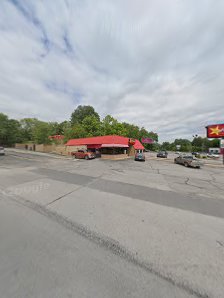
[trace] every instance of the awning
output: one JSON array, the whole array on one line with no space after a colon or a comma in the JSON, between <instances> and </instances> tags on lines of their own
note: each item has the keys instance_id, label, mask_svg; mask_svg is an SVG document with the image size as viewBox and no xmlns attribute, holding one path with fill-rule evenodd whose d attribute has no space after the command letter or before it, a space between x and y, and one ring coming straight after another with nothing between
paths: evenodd
<instances>
[{"instance_id":1,"label":"awning","mask_svg":"<svg viewBox=\"0 0 224 298\"><path fill-rule=\"evenodd\" d=\"M101 148L129 148L129 146L128 145L120 144L103 144L102 143Z\"/></svg>"}]
</instances>

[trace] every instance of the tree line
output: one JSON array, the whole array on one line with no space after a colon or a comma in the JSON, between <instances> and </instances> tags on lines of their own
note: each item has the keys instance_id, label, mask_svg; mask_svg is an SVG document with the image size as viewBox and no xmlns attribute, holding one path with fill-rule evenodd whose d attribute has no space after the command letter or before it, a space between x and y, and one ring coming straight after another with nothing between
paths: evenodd
<instances>
[{"instance_id":1,"label":"tree line","mask_svg":"<svg viewBox=\"0 0 224 298\"><path fill-rule=\"evenodd\" d=\"M56 141L48 139L50 135L64 135L64 142L66 142L70 139L75 138L80 138L107 135L118 135L141 140L141 138L146 137L152 138L155 142L153 145L146 145L146 148L153 149L158 141L158 137L157 133L147 130L143 127L140 127L136 125L125 122L120 122L109 114L101 120L99 115L92 106L85 106L79 105L73 112L70 119L62 122L47 122L39 120L36 118L24 118L20 120L11 119L6 115L0 112L0 144L7 146L12 146L16 143L20 143L33 142L37 144L49 144Z\"/></svg>"},{"instance_id":2,"label":"tree line","mask_svg":"<svg viewBox=\"0 0 224 298\"><path fill-rule=\"evenodd\" d=\"M187 139L175 139L175 141L173 142L163 142L160 148L169 151L193 152L208 152L208 149L211 148L217 148L220 146L219 139L217 139L209 140L208 138L204 138L199 136L195 136L192 141L191 141ZM180 145L180 149L176 149L179 148L176 146Z\"/></svg>"}]
</instances>

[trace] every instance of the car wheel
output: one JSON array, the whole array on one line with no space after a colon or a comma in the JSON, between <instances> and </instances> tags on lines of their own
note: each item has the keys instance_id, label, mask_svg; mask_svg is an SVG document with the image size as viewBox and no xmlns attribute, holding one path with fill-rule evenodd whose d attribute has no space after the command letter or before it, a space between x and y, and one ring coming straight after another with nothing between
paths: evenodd
<instances>
[{"instance_id":1,"label":"car wheel","mask_svg":"<svg viewBox=\"0 0 224 298\"><path fill-rule=\"evenodd\" d=\"M174 160L174 163L177 164L177 162L178 161Z\"/></svg>"},{"instance_id":2,"label":"car wheel","mask_svg":"<svg viewBox=\"0 0 224 298\"><path fill-rule=\"evenodd\" d=\"M87 155L85 156L85 160L88 160L89 159Z\"/></svg>"},{"instance_id":3,"label":"car wheel","mask_svg":"<svg viewBox=\"0 0 224 298\"><path fill-rule=\"evenodd\" d=\"M186 167L188 167L188 163L185 162L184 165Z\"/></svg>"}]
</instances>

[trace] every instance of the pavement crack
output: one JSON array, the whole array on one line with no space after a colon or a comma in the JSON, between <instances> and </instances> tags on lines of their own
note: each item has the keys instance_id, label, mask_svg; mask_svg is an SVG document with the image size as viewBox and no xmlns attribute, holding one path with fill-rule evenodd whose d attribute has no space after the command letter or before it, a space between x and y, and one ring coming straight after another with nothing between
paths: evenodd
<instances>
[{"instance_id":1,"label":"pavement crack","mask_svg":"<svg viewBox=\"0 0 224 298\"><path fill-rule=\"evenodd\" d=\"M185 182L183 182L187 185L191 185L187 182L189 182L190 178L186 178Z\"/></svg>"},{"instance_id":2,"label":"pavement crack","mask_svg":"<svg viewBox=\"0 0 224 298\"><path fill-rule=\"evenodd\" d=\"M55 199L49 203L44 206L48 206L56 202L57 201L58 201L70 194L76 191L77 189L77 188L73 190ZM81 188L80 186L79 188Z\"/></svg>"},{"instance_id":3,"label":"pavement crack","mask_svg":"<svg viewBox=\"0 0 224 298\"><path fill-rule=\"evenodd\" d=\"M77 187L71 191L57 198L45 205L46 207L53 204L54 203L60 200L73 193L83 188L87 187L92 184L96 181L100 179L104 176L105 173L104 173L99 176L95 178L89 182L85 184L78 187Z\"/></svg>"},{"instance_id":4,"label":"pavement crack","mask_svg":"<svg viewBox=\"0 0 224 298\"><path fill-rule=\"evenodd\" d=\"M224 247L224 243L220 242L222 241L216 240L217 244L218 244L223 247Z\"/></svg>"}]
</instances>

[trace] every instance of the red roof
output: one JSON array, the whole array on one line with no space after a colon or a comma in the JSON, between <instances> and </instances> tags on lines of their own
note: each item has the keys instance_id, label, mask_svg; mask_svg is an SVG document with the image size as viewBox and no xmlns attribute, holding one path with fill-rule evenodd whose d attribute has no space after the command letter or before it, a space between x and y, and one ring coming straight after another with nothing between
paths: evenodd
<instances>
[{"instance_id":1,"label":"red roof","mask_svg":"<svg viewBox=\"0 0 224 298\"><path fill-rule=\"evenodd\" d=\"M115 144L125 145L129 146L129 138L121 136L111 135L107 136L102 136L86 138L74 139L69 140L66 145L67 146L90 145L94 145L111 144ZM140 150L144 149L144 147L140 142L139 140L135 140L135 144L133 145L136 150Z\"/></svg>"}]
</instances>

